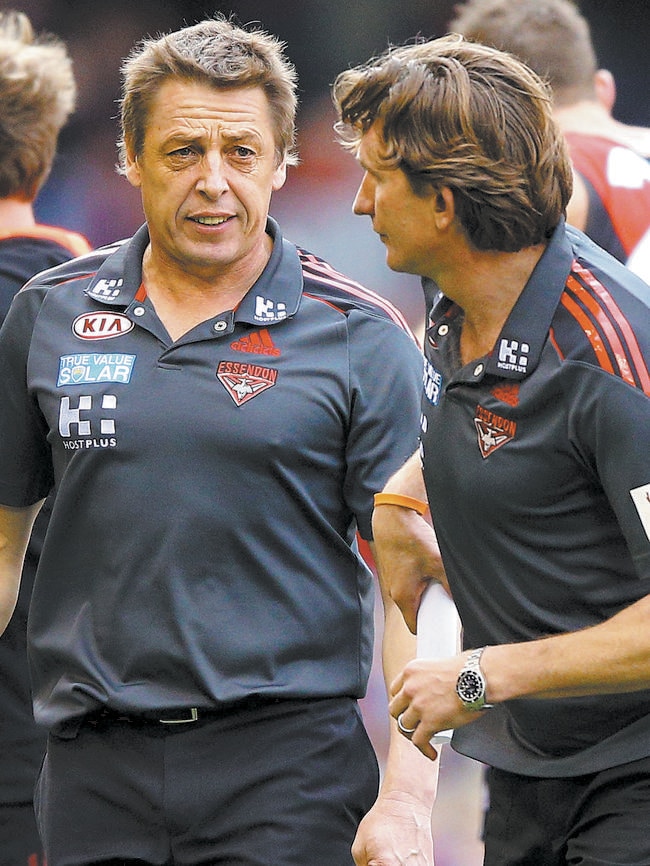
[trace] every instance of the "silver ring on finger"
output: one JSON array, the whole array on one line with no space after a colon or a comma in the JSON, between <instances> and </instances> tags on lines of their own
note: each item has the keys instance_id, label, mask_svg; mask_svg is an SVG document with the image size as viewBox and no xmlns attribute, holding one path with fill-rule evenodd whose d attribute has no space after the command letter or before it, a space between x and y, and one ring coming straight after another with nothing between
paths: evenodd
<instances>
[{"instance_id":1,"label":"silver ring on finger","mask_svg":"<svg viewBox=\"0 0 650 866\"><path fill-rule=\"evenodd\" d=\"M408 728L404 725L402 720L404 715L404 711L398 715L397 720L397 726L401 733L410 738L416 730L417 726L413 728Z\"/></svg>"}]
</instances>

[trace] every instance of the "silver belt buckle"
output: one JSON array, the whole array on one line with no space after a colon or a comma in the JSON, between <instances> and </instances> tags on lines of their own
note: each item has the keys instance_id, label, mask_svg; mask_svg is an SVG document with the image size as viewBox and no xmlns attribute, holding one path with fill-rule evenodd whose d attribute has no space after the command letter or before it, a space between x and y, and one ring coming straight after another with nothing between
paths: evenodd
<instances>
[{"instance_id":1,"label":"silver belt buckle","mask_svg":"<svg viewBox=\"0 0 650 866\"><path fill-rule=\"evenodd\" d=\"M198 710L195 706L187 709L189 714L187 718L171 719L166 719L162 718L158 719L159 723L168 725L181 724L185 724L197 721L198 719Z\"/></svg>"}]
</instances>

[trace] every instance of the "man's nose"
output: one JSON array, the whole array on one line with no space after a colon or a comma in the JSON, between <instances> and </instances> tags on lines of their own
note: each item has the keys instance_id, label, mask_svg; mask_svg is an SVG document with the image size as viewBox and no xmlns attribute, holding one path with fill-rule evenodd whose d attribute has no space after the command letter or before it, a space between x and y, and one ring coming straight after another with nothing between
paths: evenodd
<instances>
[{"instance_id":1,"label":"man's nose","mask_svg":"<svg viewBox=\"0 0 650 866\"><path fill-rule=\"evenodd\" d=\"M369 176L365 173L357 191L353 204L353 212L357 215L368 215L372 216L373 210L374 195Z\"/></svg>"},{"instance_id":2,"label":"man's nose","mask_svg":"<svg viewBox=\"0 0 650 866\"><path fill-rule=\"evenodd\" d=\"M228 183L226 177L224 161L220 153L210 153L205 154L201 162L199 179L197 183L197 188L211 198L216 199L228 189Z\"/></svg>"}]
</instances>

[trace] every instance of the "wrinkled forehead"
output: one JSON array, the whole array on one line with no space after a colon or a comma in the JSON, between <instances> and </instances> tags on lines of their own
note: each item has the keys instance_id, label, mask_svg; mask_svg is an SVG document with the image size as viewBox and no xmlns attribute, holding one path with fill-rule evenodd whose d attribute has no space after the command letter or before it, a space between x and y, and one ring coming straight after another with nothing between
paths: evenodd
<instances>
[{"instance_id":1,"label":"wrinkled forehead","mask_svg":"<svg viewBox=\"0 0 650 866\"><path fill-rule=\"evenodd\" d=\"M247 123L251 125L270 125L272 121L271 107L264 89L258 86L238 87L220 87L201 82L170 78L163 82L150 103L148 120L149 124L160 124L167 119L174 123L183 117L193 122L217 120L222 119L231 123Z\"/></svg>"},{"instance_id":2,"label":"wrinkled forehead","mask_svg":"<svg viewBox=\"0 0 650 866\"><path fill-rule=\"evenodd\" d=\"M154 139L178 136L193 138L207 136L223 135L232 138L254 137L263 140L274 138L273 119L268 99L263 89L259 87L233 88L219 88L204 84L170 79L162 85L149 108L145 132L145 138Z\"/></svg>"}]
</instances>

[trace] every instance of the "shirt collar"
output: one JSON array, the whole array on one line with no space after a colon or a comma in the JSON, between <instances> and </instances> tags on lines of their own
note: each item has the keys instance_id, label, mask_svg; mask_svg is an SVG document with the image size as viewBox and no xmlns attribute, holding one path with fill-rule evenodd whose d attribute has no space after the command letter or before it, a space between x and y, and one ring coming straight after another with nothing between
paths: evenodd
<instances>
[{"instance_id":1,"label":"shirt collar","mask_svg":"<svg viewBox=\"0 0 650 866\"><path fill-rule=\"evenodd\" d=\"M492 352L484 359L485 363L480 367L481 375L490 374L504 378L520 380L533 371L537 366L551 326L552 320L565 286L574 258L573 250L565 229L565 222L563 218L556 228L545 250L508 317ZM459 311L459 307L442 295L437 297L431 317L432 322L439 323L444 318L451 322Z\"/></svg>"},{"instance_id":2,"label":"shirt collar","mask_svg":"<svg viewBox=\"0 0 650 866\"><path fill-rule=\"evenodd\" d=\"M270 259L260 277L243 298L236 311L235 319L256 324L270 325L281 321L295 314L299 307L303 289L302 266L295 246L283 238L278 225L272 218L267 217L267 231L274 241ZM130 239L119 243L115 251L109 254L98 270L85 291L88 296L104 304L126 307L133 303L142 281L142 260L149 241L148 227L145 223Z\"/></svg>"},{"instance_id":3,"label":"shirt collar","mask_svg":"<svg viewBox=\"0 0 650 866\"><path fill-rule=\"evenodd\" d=\"M278 224L270 216L267 220L267 231L273 239L273 248L270 259L261 275L244 297L237 308L235 319L258 325L267 325L274 324L292 316L297 312L302 297L303 285L302 266L295 246L282 237Z\"/></svg>"},{"instance_id":4,"label":"shirt collar","mask_svg":"<svg viewBox=\"0 0 650 866\"><path fill-rule=\"evenodd\" d=\"M85 290L86 295L103 304L127 307L133 300L141 284L142 262L144 252L149 242L148 230L146 224L139 228L133 237L115 245L115 250L111 252L110 247L107 256Z\"/></svg>"},{"instance_id":5,"label":"shirt collar","mask_svg":"<svg viewBox=\"0 0 650 866\"><path fill-rule=\"evenodd\" d=\"M574 258L573 250L565 232L565 223L563 218L556 228L545 251L536 266L506 321L493 351L488 357L485 372L507 378L522 379L537 367L556 310L564 289Z\"/></svg>"}]
</instances>

